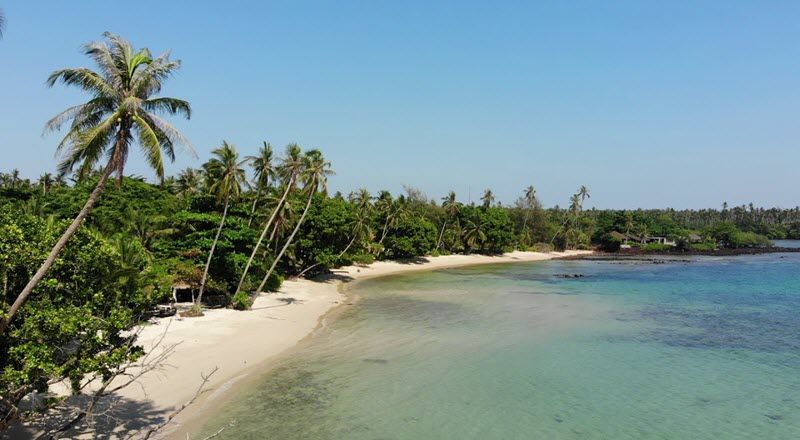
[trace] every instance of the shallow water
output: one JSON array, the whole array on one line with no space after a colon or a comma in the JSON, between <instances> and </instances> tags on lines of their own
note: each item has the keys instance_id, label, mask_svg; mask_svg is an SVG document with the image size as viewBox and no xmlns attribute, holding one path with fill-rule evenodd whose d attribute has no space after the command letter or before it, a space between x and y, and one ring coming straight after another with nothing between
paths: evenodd
<instances>
[{"instance_id":1,"label":"shallow water","mask_svg":"<svg viewBox=\"0 0 800 440\"><path fill-rule=\"evenodd\" d=\"M208 433L227 425L220 438L328 439L579 438L800 438L800 254L778 254L723 258L697 258L688 263L653 264L586 261L561 261L474 267L405 275L369 281L352 286L364 299L342 315L330 328L222 409L204 427ZM561 278L565 274L582 274L581 278Z\"/></svg>"}]
</instances>

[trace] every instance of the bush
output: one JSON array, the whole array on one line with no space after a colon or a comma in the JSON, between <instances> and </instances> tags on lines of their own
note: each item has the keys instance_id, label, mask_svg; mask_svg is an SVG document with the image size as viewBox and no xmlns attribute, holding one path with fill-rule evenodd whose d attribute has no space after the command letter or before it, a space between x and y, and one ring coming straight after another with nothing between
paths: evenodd
<instances>
[{"instance_id":1,"label":"bush","mask_svg":"<svg viewBox=\"0 0 800 440\"><path fill-rule=\"evenodd\" d=\"M238 291L233 297L231 303L231 308L238 310L248 310L252 305L253 299L247 292L243 291Z\"/></svg>"},{"instance_id":2,"label":"bush","mask_svg":"<svg viewBox=\"0 0 800 440\"><path fill-rule=\"evenodd\" d=\"M671 250L673 249L673 246L665 244L659 243L650 243L645 245L641 248L645 251L654 252L661 252Z\"/></svg>"},{"instance_id":3,"label":"bush","mask_svg":"<svg viewBox=\"0 0 800 440\"><path fill-rule=\"evenodd\" d=\"M194 303L190 308L181 312L180 315L182 317L199 317L204 316L204 314L200 305L196 303Z\"/></svg>"},{"instance_id":4,"label":"bush","mask_svg":"<svg viewBox=\"0 0 800 440\"><path fill-rule=\"evenodd\" d=\"M267 280L265 287L265 291L270 292L275 292L279 290L285 278L276 272L273 272Z\"/></svg>"},{"instance_id":5,"label":"bush","mask_svg":"<svg viewBox=\"0 0 800 440\"><path fill-rule=\"evenodd\" d=\"M363 265L367 265L372 263L376 260L375 259L374 255L370 254L360 254L352 256L352 261L354 264Z\"/></svg>"},{"instance_id":6,"label":"bush","mask_svg":"<svg viewBox=\"0 0 800 440\"><path fill-rule=\"evenodd\" d=\"M733 235L731 244L733 248L750 247L768 247L772 245L771 241L767 237L751 232L738 232Z\"/></svg>"},{"instance_id":7,"label":"bush","mask_svg":"<svg viewBox=\"0 0 800 440\"><path fill-rule=\"evenodd\" d=\"M690 249L698 251L712 251L716 250L717 247L715 243L711 242L705 242L701 243L694 243L690 245Z\"/></svg>"},{"instance_id":8,"label":"bush","mask_svg":"<svg viewBox=\"0 0 800 440\"><path fill-rule=\"evenodd\" d=\"M600 238L600 247L603 251L610 252L616 252L620 250L622 244L621 240L613 236L609 233L605 233Z\"/></svg>"}]
</instances>

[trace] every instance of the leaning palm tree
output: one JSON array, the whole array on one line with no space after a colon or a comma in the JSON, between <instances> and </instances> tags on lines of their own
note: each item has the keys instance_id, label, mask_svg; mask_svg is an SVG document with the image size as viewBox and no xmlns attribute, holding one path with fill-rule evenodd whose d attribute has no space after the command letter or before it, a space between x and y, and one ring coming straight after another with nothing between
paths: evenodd
<instances>
[{"instance_id":1,"label":"leaning palm tree","mask_svg":"<svg viewBox=\"0 0 800 440\"><path fill-rule=\"evenodd\" d=\"M390 192L383 190L385 191L380 191L375 204L376 209L384 216L384 223L378 245L382 245L383 242L388 234L389 229L395 225L399 219L400 209L399 202L394 200Z\"/></svg>"},{"instance_id":2,"label":"leaning palm tree","mask_svg":"<svg viewBox=\"0 0 800 440\"><path fill-rule=\"evenodd\" d=\"M83 207L52 249L46 259L21 292L0 324L0 335L4 332L10 321L48 271L68 241L75 233L101 194L109 177L115 172L120 183L131 145L135 142L140 146L148 163L162 179L164 156L174 161L176 146L183 145L191 151L191 147L182 134L157 114L182 115L189 119L191 112L189 103L179 99L155 96L161 91L163 81L180 67L180 60L170 60L168 52L154 59L148 49L135 50L129 42L113 34L105 33L106 42L95 42L84 46L84 52L98 65L98 71L85 68L71 68L59 70L50 75L46 83L51 87L60 81L67 85L77 86L91 95L91 99L85 103L67 109L50 120L45 127L45 131L55 131L70 120L69 129L56 150L63 156L57 170L65 175L76 167L80 170L89 170L104 157L108 159L91 194Z\"/></svg>"},{"instance_id":3,"label":"leaning palm tree","mask_svg":"<svg viewBox=\"0 0 800 440\"><path fill-rule=\"evenodd\" d=\"M456 199L456 195L454 191L450 191L447 196L442 199L442 207L444 211L445 216L437 243L437 249L440 249L443 243L442 242L446 226L450 218L455 218L458 214L460 210L460 203Z\"/></svg>"},{"instance_id":4,"label":"leaning palm tree","mask_svg":"<svg viewBox=\"0 0 800 440\"><path fill-rule=\"evenodd\" d=\"M263 147L259 149L259 154L256 156L247 156L250 159L254 174L254 184L256 187L256 193L251 210L250 216L248 222L248 226L251 226L258 202L262 191L269 188L270 182L275 172L275 168L273 162L273 151L270 143L264 142Z\"/></svg>"},{"instance_id":5,"label":"leaning palm tree","mask_svg":"<svg viewBox=\"0 0 800 440\"><path fill-rule=\"evenodd\" d=\"M302 214L291 234L287 239L282 249L274 259L271 266L264 277L256 292L261 292L281 258L288 248L303 222L308 212L314 196L320 189L324 192L327 191L327 176L334 174L330 167L330 162L326 161L320 151L315 149L307 152L304 156L302 174L302 178L304 186L304 190L308 192L308 196L306 204Z\"/></svg>"},{"instance_id":6,"label":"leaning palm tree","mask_svg":"<svg viewBox=\"0 0 800 440\"><path fill-rule=\"evenodd\" d=\"M210 250L207 259L195 304L200 305L204 291L208 273L213 255L223 227L225 222L230 202L232 198L238 197L241 191L241 187L246 181L245 171L242 167L249 159L239 160L239 156L234 146L224 141L222 147L213 150L211 155L215 156L204 165L209 185L208 186L210 192L216 195L217 201L224 203L223 215Z\"/></svg>"},{"instance_id":7,"label":"leaning palm tree","mask_svg":"<svg viewBox=\"0 0 800 440\"><path fill-rule=\"evenodd\" d=\"M273 210L262 231L253 249L244 269L235 293L237 293L241 290L252 263L277 214L281 211L289 195L296 187L297 179L303 167L304 157L301 149L299 145L293 143L288 145L284 156L277 170L277 174L283 180L284 190L281 198Z\"/></svg>"}]
</instances>

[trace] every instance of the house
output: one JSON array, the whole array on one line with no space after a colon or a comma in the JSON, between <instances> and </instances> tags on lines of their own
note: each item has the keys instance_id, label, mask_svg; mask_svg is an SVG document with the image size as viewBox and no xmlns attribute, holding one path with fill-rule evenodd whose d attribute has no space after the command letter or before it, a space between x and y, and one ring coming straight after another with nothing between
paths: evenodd
<instances>
[{"instance_id":1,"label":"house","mask_svg":"<svg viewBox=\"0 0 800 440\"><path fill-rule=\"evenodd\" d=\"M621 248L625 249L630 248L629 243L637 243L641 245L652 244L654 243L672 246L676 246L676 242L665 237L661 236L638 236L631 234L622 233L617 231L613 231L609 234L614 238L622 242Z\"/></svg>"}]
</instances>

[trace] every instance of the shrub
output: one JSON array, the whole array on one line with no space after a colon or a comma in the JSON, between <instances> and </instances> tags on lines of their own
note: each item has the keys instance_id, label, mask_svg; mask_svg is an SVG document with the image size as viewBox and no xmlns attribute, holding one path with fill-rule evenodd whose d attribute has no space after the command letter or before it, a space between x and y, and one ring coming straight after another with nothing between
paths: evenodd
<instances>
[{"instance_id":1,"label":"shrub","mask_svg":"<svg viewBox=\"0 0 800 440\"><path fill-rule=\"evenodd\" d=\"M716 250L716 244L712 242L703 242L701 243L694 243L690 245L690 249L700 251L712 251Z\"/></svg>"},{"instance_id":2,"label":"shrub","mask_svg":"<svg viewBox=\"0 0 800 440\"><path fill-rule=\"evenodd\" d=\"M200 317L204 315L202 308L199 304L195 303L190 307L190 308L181 312L180 315L182 317Z\"/></svg>"},{"instance_id":3,"label":"shrub","mask_svg":"<svg viewBox=\"0 0 800 440\"><path fill-rule=\"evenodd\" d=\"M673 249L673 246L665 244L659 243L650 243L645 245L641 248L645 251L654 252L659 252L671 250Z\"/></svg>"},{"instance_id":4,"label":"shrub","mask_svg":"<svg viewBox=\"0 0 800 440\"><path fill-rule=\"evenodd\" d=\"M283 276L282 276L276 272L273 272L268 279L265 285L265 291L270 292L275 292L279 290L284 280Z\"/></svg>"},{"instance_id":5,"label":"shrub","mask_svg":"<svg viewBox=\"0 0 800 440\"><path fill-rule=\"evenodd\" d=\"M375 259L374 255L365 253L364 254L360 254L352 256L352 260L354 264L363 265L367 265L372 263L376 260Z\"/></svg>"},{"instance_id":6,"label":"shrub","mask_svg":"<svg viewBox=\"0 0 800 440\"><path fill-rule=\"evenodd\" d=\"M231 307L237 310L248 310L252 305L253 299L247 292L243 291L238 291L232 298Z\"/></svg>"}]
</instances>

